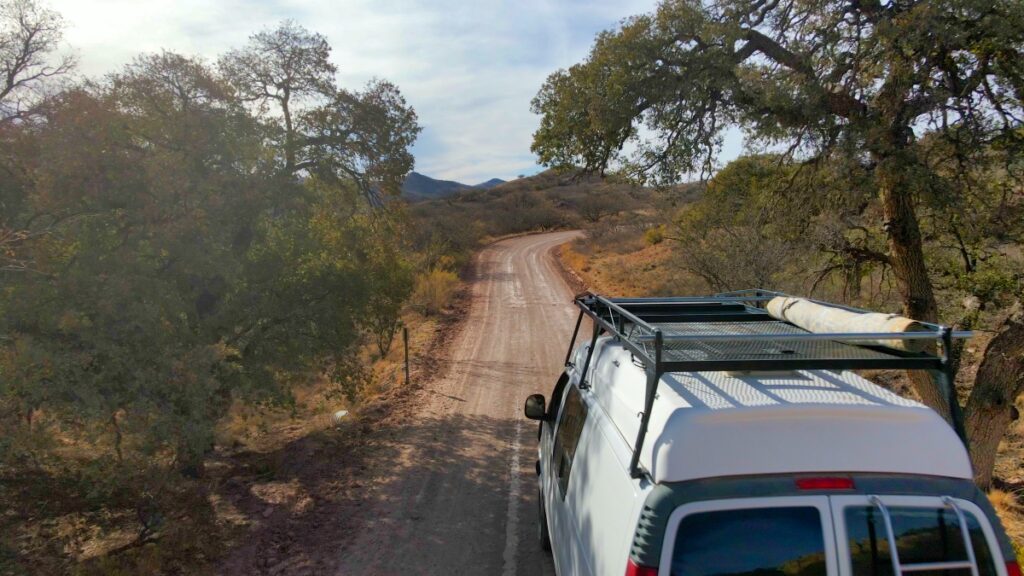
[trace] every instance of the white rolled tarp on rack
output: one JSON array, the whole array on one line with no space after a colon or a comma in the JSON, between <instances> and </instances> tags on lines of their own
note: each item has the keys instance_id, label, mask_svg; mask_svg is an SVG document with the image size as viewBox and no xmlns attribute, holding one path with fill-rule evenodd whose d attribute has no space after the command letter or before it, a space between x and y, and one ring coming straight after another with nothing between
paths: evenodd
<instances>
[{"instance_id":1,"label":"white rolled tarp on rack","mask_svg":"<svg viewBox=\"0 0 1024 576\"><path fill-rule=\"evenodd\" d=\"M812 333L879 333L890 332L897 333L931 331L926 327L914 320L894 314L874 313L859 313L820 304L802 298L786 297L772 298L766 305L767 312L774 318L791 323ZM930 344L929 340L915 339L899 340L868 339L861 341L855 340L847 342L860 345L879 346L907 352L919 352L927 349Z\"/></svg>"}]
</instances>

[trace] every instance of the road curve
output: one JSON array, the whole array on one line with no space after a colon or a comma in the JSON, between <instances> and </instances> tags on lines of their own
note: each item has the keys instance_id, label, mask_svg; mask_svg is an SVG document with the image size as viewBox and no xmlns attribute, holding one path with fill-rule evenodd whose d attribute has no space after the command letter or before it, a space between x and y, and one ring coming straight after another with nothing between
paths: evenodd
<instances>
[{"instance_id":1,"label":"road curve","mask_svg":"<svg viewBox=\"0 0 1024 576\"><path fill-rule=\"evenodd\" d=\"M418 412L393 440L399 456L383 464L367 493L366 510L356 536L340 547L335 574L479 574L511 576L553 574L550 557L541 551L536 539L537 511L535 473L536 426L521 415L524 397L537 391L548 395L559 373L576 315L571 305L572 293L559 272L551 250L577 235L571 231L505 239L479 252L472 282L472 299L464 327L450 349L448 374L426 386Z\"/></svg>"}]
</instances>

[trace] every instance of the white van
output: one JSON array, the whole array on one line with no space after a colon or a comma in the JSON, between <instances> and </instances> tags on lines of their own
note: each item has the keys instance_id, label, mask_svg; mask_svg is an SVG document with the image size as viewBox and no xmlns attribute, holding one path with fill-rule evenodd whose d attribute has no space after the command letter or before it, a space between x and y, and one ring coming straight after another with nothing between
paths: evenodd
<instances>
[{"instance_id":1,"label":"white van","mask_svg":"<svg viewBox=\"0 0 1024 576\"><path fill-rule=\"evenodd\" d=\"M881 344L933 340L945 351L956 334L941 326L919 322L906 333L815 333L768 314L764 304L784 295L758 290L699 298L611 299L586 293L575 300L581 311L563 373L547 402L539 393L526 400L526 416L540 421L538 460L541 544L552 551L558 575L667 576L771 575L890 576L904 574L1021 576L1010 543L986 497L976 487L962 435L931 409L880 388L852 372L859 369L926 369L952 398L947 358ZM572 350L584 316L594 325L593 338ZM865 311L835 307L858 315ZM817 306L835 306L801 299Z\"/></svg>"}]
</instances>

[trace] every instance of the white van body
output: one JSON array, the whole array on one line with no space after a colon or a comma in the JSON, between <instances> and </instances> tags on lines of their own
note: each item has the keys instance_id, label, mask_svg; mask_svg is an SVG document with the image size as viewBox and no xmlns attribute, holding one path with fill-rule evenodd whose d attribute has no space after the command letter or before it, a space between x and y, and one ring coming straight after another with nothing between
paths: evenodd
<instances>
[{"instance_id":1,"label":"white van body","mask_svg":"<svg viewBox=\"0 0 1024 576\"><path fill-rule=\"evenodd\" d=\"M975 488L968 452L953 429L933 410L884 389L850 371L808 370L741 373L719 372L666 373L660 379L639 461L643 475L631 475L630 463L644 408L645 368L616 335L597 338L588 366L589 341L575 348L540 423L538 463L543 540L548 534L558 575L825 574L832 576L862 576L865 553L878 574L911 573L1019 576L1010 545L986 498ZM741 520L751 528L820 522L820 550L776 572L742 564L756 561L756 547L789 545L799 539L776 534L769 528L724 545L736 546L735 566L698 566L701 562L722 563L709 550L722 543L702 542L716 530L733 535ZM940 563L912 547L939 534L948 547ZM903 559L897 567L888 551L893 542ZM948 543L949 534L971 540L972 545ZM870 555L866 551L864 527L870 532ZM700 522L713 522L713 528L700 528Z\"/></svg>"}]
</instances>

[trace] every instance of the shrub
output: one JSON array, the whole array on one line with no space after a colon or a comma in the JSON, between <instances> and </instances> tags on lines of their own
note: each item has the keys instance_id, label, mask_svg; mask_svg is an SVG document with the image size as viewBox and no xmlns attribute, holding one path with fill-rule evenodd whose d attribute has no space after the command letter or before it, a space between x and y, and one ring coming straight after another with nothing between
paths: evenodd
<instances>
[{"instance_id":1,"label":"shrub","mask_svg":"<svg viewBox=\"0 0 1024 576\"><path fill-rule=\"evenodd\" d=\"M458 284L458 276L453 272L439 268L434 268L427 272L422 274L417 277L411 301L414 307L425 315L436 314L445 308L452 298Z\"/></svg>"},{"instance_id":2,"label":"shrub","mask_svg":"<svg viewBox=\"0 0 1024 576\"><path fill-rule=\"evenodd\" d=\"M665 238L665 230L664 226L658 226L647 229L644 235L645 240L648 245L656 245L661 243Z\"/></svg>"}]
</instances>

